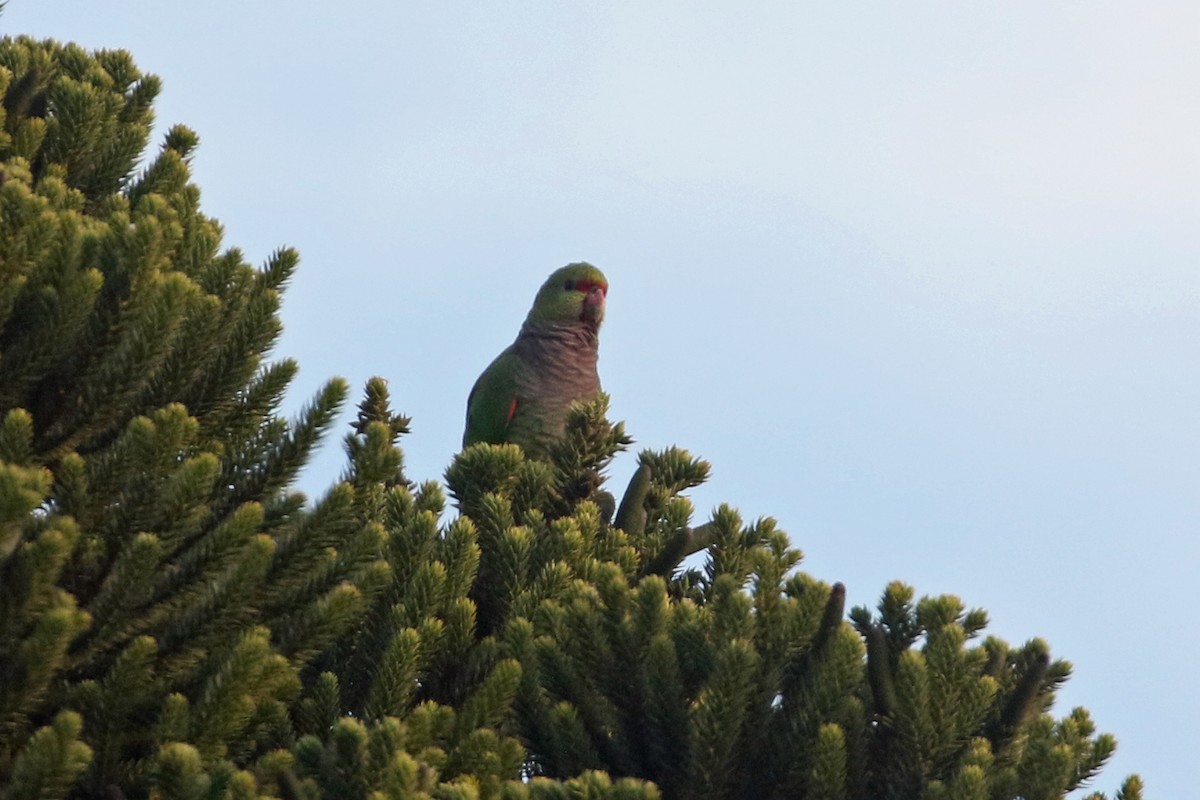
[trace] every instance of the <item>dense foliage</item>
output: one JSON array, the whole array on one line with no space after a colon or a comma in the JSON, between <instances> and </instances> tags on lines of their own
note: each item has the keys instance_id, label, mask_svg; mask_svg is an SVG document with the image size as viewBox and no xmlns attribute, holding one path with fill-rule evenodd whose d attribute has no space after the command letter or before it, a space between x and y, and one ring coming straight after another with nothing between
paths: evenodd
<instances>
[{"instance_id":1,"label":"dense foliage","mask_svg":"<svg viewBox=\"0 0 1200 800\"><path fill-rule=\"evenodd\" d=\"M686 491L706 479L707 465L682 451L646 452L619 506L604 487L604 469L630 440L606 419L604 398L574 413L566 437L546 461L529 460L514 446L475 445L456 457L444 478L458 513L449 513L442 483L410 483L397 445L409 422L392 411L384 381L369 381L347 444L348 466L342 480L314 504L287 488L348 393L342 381L331 381L293 421L278 412L296 364L264 359L279 332L279 293L296 265L295 253L281 249L256 270L234 249L222 250L220 225L203 215L186 165L198 137L176 126L142 170L159 81L138 71L127 54L20 38L0 40L0 783L0 798L566 798L1057 798L1088 782L1114 749L1081 708L1058 720L1049 713L1056 689L1070 672L1038 639L1017 648L981 635L987 617L950 596L916 599L904 584L888 586L876 612L843 609L844 591L797 571L800 554L769 518L747 523L725 506L695 529ZM703 550L703 568L680 569L685 553ZM1140 798L1140 782L1130 777L1117 797Z\"/></svg>"}]
</instances>

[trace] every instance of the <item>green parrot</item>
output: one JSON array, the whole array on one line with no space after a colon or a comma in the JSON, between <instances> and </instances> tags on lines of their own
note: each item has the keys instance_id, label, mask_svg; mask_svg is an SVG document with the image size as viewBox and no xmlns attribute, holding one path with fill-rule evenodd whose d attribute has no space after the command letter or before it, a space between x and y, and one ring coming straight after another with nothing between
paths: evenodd
<instances>
[{"instance_id":1,"label":"green parrot","mask_svg":"<svg viewBox=\"0 0 1200 800\"><path fill-rule=\"evenodd\" d=\"M477 442L518 443L529 457L543 457L552 443L563 435L568 407L574 401L592 399L601 390L597 372L598 332L604 313L608 283L600 269L582 261L558 269L544 282L514 342L499 354L477 379L468 398L463 447Z\"/></svg>"}]
</instances>

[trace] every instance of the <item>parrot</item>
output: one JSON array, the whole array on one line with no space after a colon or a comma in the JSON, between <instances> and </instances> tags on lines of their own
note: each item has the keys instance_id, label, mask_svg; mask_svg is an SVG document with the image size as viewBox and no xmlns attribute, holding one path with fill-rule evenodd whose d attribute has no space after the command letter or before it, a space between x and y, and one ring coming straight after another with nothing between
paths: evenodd
<instances>
[{"instance_id":1,"label":"parrot","mask_svg":"<svg viewBox=\"0 0 1200 800\"><path fill-rule=\"evenodd\" d=\"M463 447L479 442L518 444L529 458L545 457L550 446L563 436L568 409L573 402L593 399L601 390L597 369L599 329L604 315L608 283L602 271L590 264L581 261L557 269L542 285L515 340L492 361L475 382L468 397Z\"/></svg>"}]
</instances>

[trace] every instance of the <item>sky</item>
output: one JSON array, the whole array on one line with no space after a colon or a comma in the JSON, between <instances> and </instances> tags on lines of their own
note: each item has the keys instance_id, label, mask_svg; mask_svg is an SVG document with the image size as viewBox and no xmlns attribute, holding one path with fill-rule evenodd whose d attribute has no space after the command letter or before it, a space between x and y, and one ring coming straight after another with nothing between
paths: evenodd
<instances>
[{"instance_id":1,"label":"sky","mask_svg":"<svg viewBox=\"0 0 1200 800\"><path fill-rule=\"evenodd\" d=\"M545 275L571 260L595 262L611 280L599 362L603 384L639 448L679 445L713 463L711 481L691 493L700 522L721 502L780 521L815 577L846 583L851 604L874 604L889 580L902 579L922 594L954 594L991 613L990 631L1015 644L1039 635L1076 666L1055 713L1083 704L1121 746L1092 788L1113 792L1127 773L1141 773L1151 799L1193 796L1200 695L1194 689L1200 641L1192 588L1200 567L1200 49L1200 6L1183 2L798 3L630 2L327 3L10 0L0 30L131 51L142 69L162 77L158 130L183 122L202 137L193 164L205 211L225 224L226 242L259 264L283 244L303 257L283 304L284 334L274 354L302 364L288 407L295 410L333 375L350 379L355 404L369 375L386 377L397 409L414 417L404 444L410 478L439 478L459 447L467 392L479 372L513 337ZM300 488L318 497L341 473L340 426L304 476ZM630 451L610 471L619 490L636 466Z\"/></svg>"}]
</instances>

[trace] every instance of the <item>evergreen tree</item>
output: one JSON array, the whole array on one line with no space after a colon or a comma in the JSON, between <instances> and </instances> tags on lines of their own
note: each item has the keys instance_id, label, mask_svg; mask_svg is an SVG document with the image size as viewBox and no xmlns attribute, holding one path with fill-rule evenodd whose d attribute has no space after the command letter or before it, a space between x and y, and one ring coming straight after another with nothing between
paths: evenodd
<instances>
[{"instance_id":1,"label":"evergreen tree","mask_svg":"<svg viewBox=\"0 0 1200 800\"><path fill-rule=\"evenodd\" d=\"M298 259L281 249L255 270L236 249L221 249L221 227L202 213L187 164L198 137L176 126L143 170L136 166L149 141L157 79L139 72L127 54L20 38L0 40L0 767L0 798L701 798L1058 798L1088 782L1114 750L1082 708L1056 720L1050 706L1070 668L1037 639L1017 648L981 635L987 617L949 596L916 600L906 585L888 586L876 612L844 609L844 590L796 571L801 555L769 518L747 524L727 506L695 528L686 491L705 480L709 467L680 449L646 453L619 506L605 490L604 470L630 439L606 418L606 399L573 411L566 436L544 460L528 459L517 446L474 445L456 457L444 478L458 513L449 519L441 482L410 483L398 444L410 421L393 411L384 381L370 380L346 444L349 463L341 481L313 504L288 487L347 396L344 383L331 380L293 421L278 411L296 364L265 359L279 332L278 298ZM684 555L701 549L704 568L679 570ZM1117 797L1141 797L1136 776Z\"/></svg>"}]
</instances>

